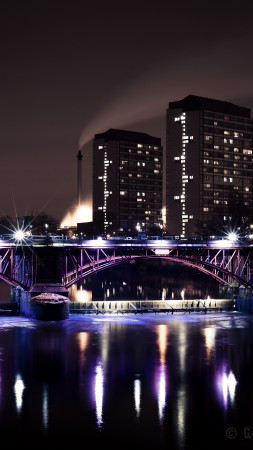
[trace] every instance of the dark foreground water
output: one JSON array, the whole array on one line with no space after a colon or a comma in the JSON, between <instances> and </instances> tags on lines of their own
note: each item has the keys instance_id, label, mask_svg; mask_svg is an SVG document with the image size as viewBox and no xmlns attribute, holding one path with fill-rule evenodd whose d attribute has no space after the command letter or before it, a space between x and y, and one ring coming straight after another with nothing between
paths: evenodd
<instances>
[{"instance_id":1,"label":"dark foreground water","mask_svg":"<svg viewBox=\"0 0 253 450\"><path fill-rule=\"evenodd\" d=\"M232 449L253 449L253 317L234 312L235 313L154 315L97 316L93 315L86 316L70 315L68 320L56 322L42 322L20 317L0 317L0 448L4 450L14 445L16 449L58 449L62 446L72 449L171 449Z\"/></svg>"}]
</instances>

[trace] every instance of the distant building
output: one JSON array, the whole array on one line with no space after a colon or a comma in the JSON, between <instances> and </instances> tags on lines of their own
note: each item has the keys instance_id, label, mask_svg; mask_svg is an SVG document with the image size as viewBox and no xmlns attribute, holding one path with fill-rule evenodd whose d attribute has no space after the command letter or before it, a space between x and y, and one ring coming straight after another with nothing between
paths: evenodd
<instances>
[{"instance_id":1,"label":"distant building","mask_svg":"<svg viewBox=\"0 0 253 450\"><path fill-rule=\"evenodd\" d=\"M93 142L93 214L94 232L109 235L117 234L122 235L137 235L138 230L153 234L162 230L162 157L163 151L160 138L143 133L114 129L110 129L103 133L95 135Z\"/></svg>"},{"instance_id":2,"label":"distant building","mask_svg":"<svg viewBox=\"0 0 253 450\"><path fill-rule=\"evenodd\" d=\"M86 238L92 238L94 234L93 227L93 222L85 222L81 223L77 223L77 232L78 236L85 239Z\"/></svg>"},{"instance_id":3,"label":"distant building","mask_svg":"<svg viewBox=\"0 0 253 450\"><path fill-rule=\"evenodd\" d=\"M252 206L252 177L253 173L252 158L252 129L253 123L250 109L237 106L232 103L190 95L179 101L169 103L166 118L166 226L169 234L184 236L193 236L200 227L204 228L211 222L229 224L236 207L247 215L251 214Z\"/></svg>"}]
</instances>

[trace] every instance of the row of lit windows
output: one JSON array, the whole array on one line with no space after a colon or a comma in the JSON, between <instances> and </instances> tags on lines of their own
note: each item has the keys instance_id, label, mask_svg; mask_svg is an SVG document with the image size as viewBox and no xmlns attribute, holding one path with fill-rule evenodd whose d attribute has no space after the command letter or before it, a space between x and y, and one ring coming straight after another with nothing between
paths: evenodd
<instances>
[{"instance_id":1,"label":"row of lit windows","mask_svg":"<svg viewBox=\"0 0 253 450\"><path fill-rule=\"evenodd\" d=\"M217 175L218 174L223 175L221 174L228 175L236 175L240 176L251 175L252 170L248 167L246 167L241 170L236 170L225 168L227 169L221 168L223 167L218 168L208 167L209 168L204 167L203 172L206 173L212 174L212 173Z\"/></svg>"},{"instance_id":2,"label":"row of lit windows","mask_svg":"<svg viewBox=\"0 0 253 450\"><path fill-rule=\"evenodd\" d=\"M132 173L128 173L129 178L130 177L135 176L139 177L143 177L147 174L162 174L162 170L156 168L156 169L146 167L146 170L141 170L141 173L137 172L138 168L134 174ZM129 170L125 168L121 166L120 166L119 169L121 171L127 172ZM132 170L135 168L131 167Z\"/></svg>"},{"instance_id":3,"label":"row of lit windows","mask_svg":"<svg viewBox=\"0 0 253 450\"><path fill-rule=\"evenodd\" d=\"M221 198L229 198L233 199L235 194L233 187L231 188L233 189L222 190L221 188L220 192L217 192L217 191L213 193L213 191L209 190L203 190L202 195L203 193L203 197L208 198L218 197ZM251 193L245 192L240 191L240 195L245 199L250 199L251 197Z\"/></svg>"},{"instance_id":4,"label":"row of lit windows","mask_svg":"<svg viewBox=\"0 0 253 450\"><path fill-rule=\"evenodd\" d=\"M137 197L153 196L156 197L156 196L160 196L160 193L156 192L137 192L133 190L128 191L124 190L123 192L121 189L120 194L122 196L123 196L131 194Z\"/></svg>"},{"instance_id":5,"label":"row of lit windows","mask_svg":"<svg viewBox=\"0 0 253 450\"><path fill-rule=\"evenodd\" d=\"M161 209L158 208L157 210L151 209L153 210L143 210L143 207L141 212L140 210L138 213L139 214L143 214L146 216L152 216L153 220L157 220L157 218L160 218L161 214ZM120 211L120 213L121 217L126 216L130 219L133 217L129 215L129 211L128 208L125 208L125 211L121 206ZM145 217L145 220L149 220L149 217ZM143 206L141 205L137 205L137 208ZM135 208L135 205L132 206ZM146 208L146 205L145 206Z\"/></svg>"},{"instance_id":6,"label":"row of lit windows","mask_svg":"<svg viewBox=\"0 0 253 450\"><path fill-rule=\"evenodd\" d=\"M205 206L204 208L203 206L203 212L209 212L213 211L213 209L211 205L209 207ZM223 201L225 202L219 204L221 205L219 206L223 207L228 205L228 202ZM250 205L250 203L248 202L244 202L243 205L247 207L251 206ZM217 207L217 204L216 205Z\"/></svg>"},{"instance_id":7,"label":"row of lit windows","mask_svg":"<svg viewBox=\"0 0 253 450\"><path fill-rule=\"evenodd\" d=\"M213 190L214 186L212 184L208 183L204 183L203 186L205 188L209 189L209 188L211 189L212 188ZM249 190L250 190L248 186L247 186L245 187L244 188L245 192L249 192ZM216 194L214 191L214 195L217 195L215 194L219 195L218 191ZM238 189L238 186L234 186L235 189L237 187Z\"/></svg>"},{"instance_id":8,"label":"row of lit windows","mask_svg":"<svg viewBox=\"0 0 253 450\"><path fill-rule=\"evenodd\" d=\"M252 119L235 115L231 115L220 113L215 111L213 112L205 110L204 109L203 114L204 119L207 119L212 120L214 125L217 126L219 120L236 124L246 124L251 125L252 123ZM242 128L239 125L238 128Z\"/></svg>"},{"instance_id":9,"label":"row of lit windows","mask_svg":"<svg viewBox=\"0 0 253 450\"><path fill-rule=\"evenodd\" d=\"M241 150L243 155L247 155L252 156L252 151L251 149L247 149L243 148L244 149L240 149L237 147L232 148L226 147L220 148L220 147L216 145L212 148L215 150L220 150L219 154L223 154L223 152L225 157L225 154L228 158L228 156L233 156L233 153L238 154ZM210 149L208 149L208 151L205 148L205 152L207 152L210 154ZM226 155L226 150L228 153Z\"/></svg>"},{"instance_id":10,"label":"row of lit windows","mask_svg":"<svg viewBox=\"0 0 253 450\"><path fill-rule=\"evenodd\" d=\"M214 144L214 146L216 146L220 145L221 146L225 144L234 145L236 148L236 146L241 147L242 145L247 148L249 147L250 149L251 145L251 136L248 137L248 139L240 140L235 138L235 139L221 137L221 136L212 135L208 134L210 135L204 135L204 143Z\"/></svg>"},{"instance_id":11,"label":"row of lit windows","mask_svg":"<svg viewBox=\"0 0 253 450\"><path fill-rule=\"evenodd\" d=\"M203 159L203 163L206 165L223 166L223 165L227 166L230 165L230 167L234 167L234 164L236 164L232 161L226 161L214 159ZM234 160L235 159L237 161L243 161L240 156L235 156ZM242 164L241 163L242 167L248 168L246 167L252 167L248 164L244 164L246 163Z\"/></svg>"},{"instance_id":12,"label":"row of lit windows","mask_svg":"<svg viewBox=\"0 0 253 450\"><path fill-rule=\"evenodd\" d=\"M209 152L204 152L204 157L208 157L210 165L211 164L218 164L222 165L224 164L232 167L233 164L236 164L232 161L240 161L241 163L244 162L244 167L252 167L252 159L247 157L242 157L238 155L234 155L234 157L232 158L228 155L223 155L223 157L220 157L220 155L215 154L211 156L210 156ZM217 159L212 159L215 158Z\"/></svg>"}]
</instances>

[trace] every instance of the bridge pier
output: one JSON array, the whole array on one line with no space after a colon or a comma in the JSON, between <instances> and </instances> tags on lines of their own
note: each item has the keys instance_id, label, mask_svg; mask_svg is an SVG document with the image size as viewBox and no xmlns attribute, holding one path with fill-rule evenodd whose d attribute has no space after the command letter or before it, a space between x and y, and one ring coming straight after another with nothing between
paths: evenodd
<instances>
[{"instance_id":1,"label":"bridge pier","mask_svg":"<svg viewBox=\"0 0 253 450\"><path fill-rule=\"evenodd\" d=\"M27 317L32 317L33 315L31 300L32 298L44 293L49 294L57 294L68 298L68 289L67 289L59 283L38 283L34 285L28 290L24 290L16 287L12 287L11 292L11 302L18 304L19 308L20 315Z\"/></svg>"},{"instance_id":2,"label":"bridge pier","mask_svg":"<svg viewBox=\"0 0 253 450\"><path fill-rule=\"evenodd\" d=\"M240 312L251 314L253 314L253 289L247 288L249 289L243 288L239 288L239 292L236 296L236 310Z\"/></svg>"}]
</instances>

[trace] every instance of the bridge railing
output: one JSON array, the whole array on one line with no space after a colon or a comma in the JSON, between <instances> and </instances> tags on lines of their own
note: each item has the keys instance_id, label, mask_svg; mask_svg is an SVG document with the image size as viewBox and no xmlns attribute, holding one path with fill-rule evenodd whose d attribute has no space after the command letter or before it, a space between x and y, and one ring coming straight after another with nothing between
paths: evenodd
<instances>
[{"instance_id":1,"label":"bridge railing","mask_svg":"<svg viewBox=\"0 0 253 450\"><path fill-rule=\"evenodd\" d=\"M182 312L184 313L199 312L230 311L235 309L235 303L233 299L215 299L201 300L197 299L195 300L114 300L83 302L71 302L69 306L70 313L88 314L92 313L99 314L111 313L109 314L142 313L167 313Z\"/></svg>"}]
</instances>

